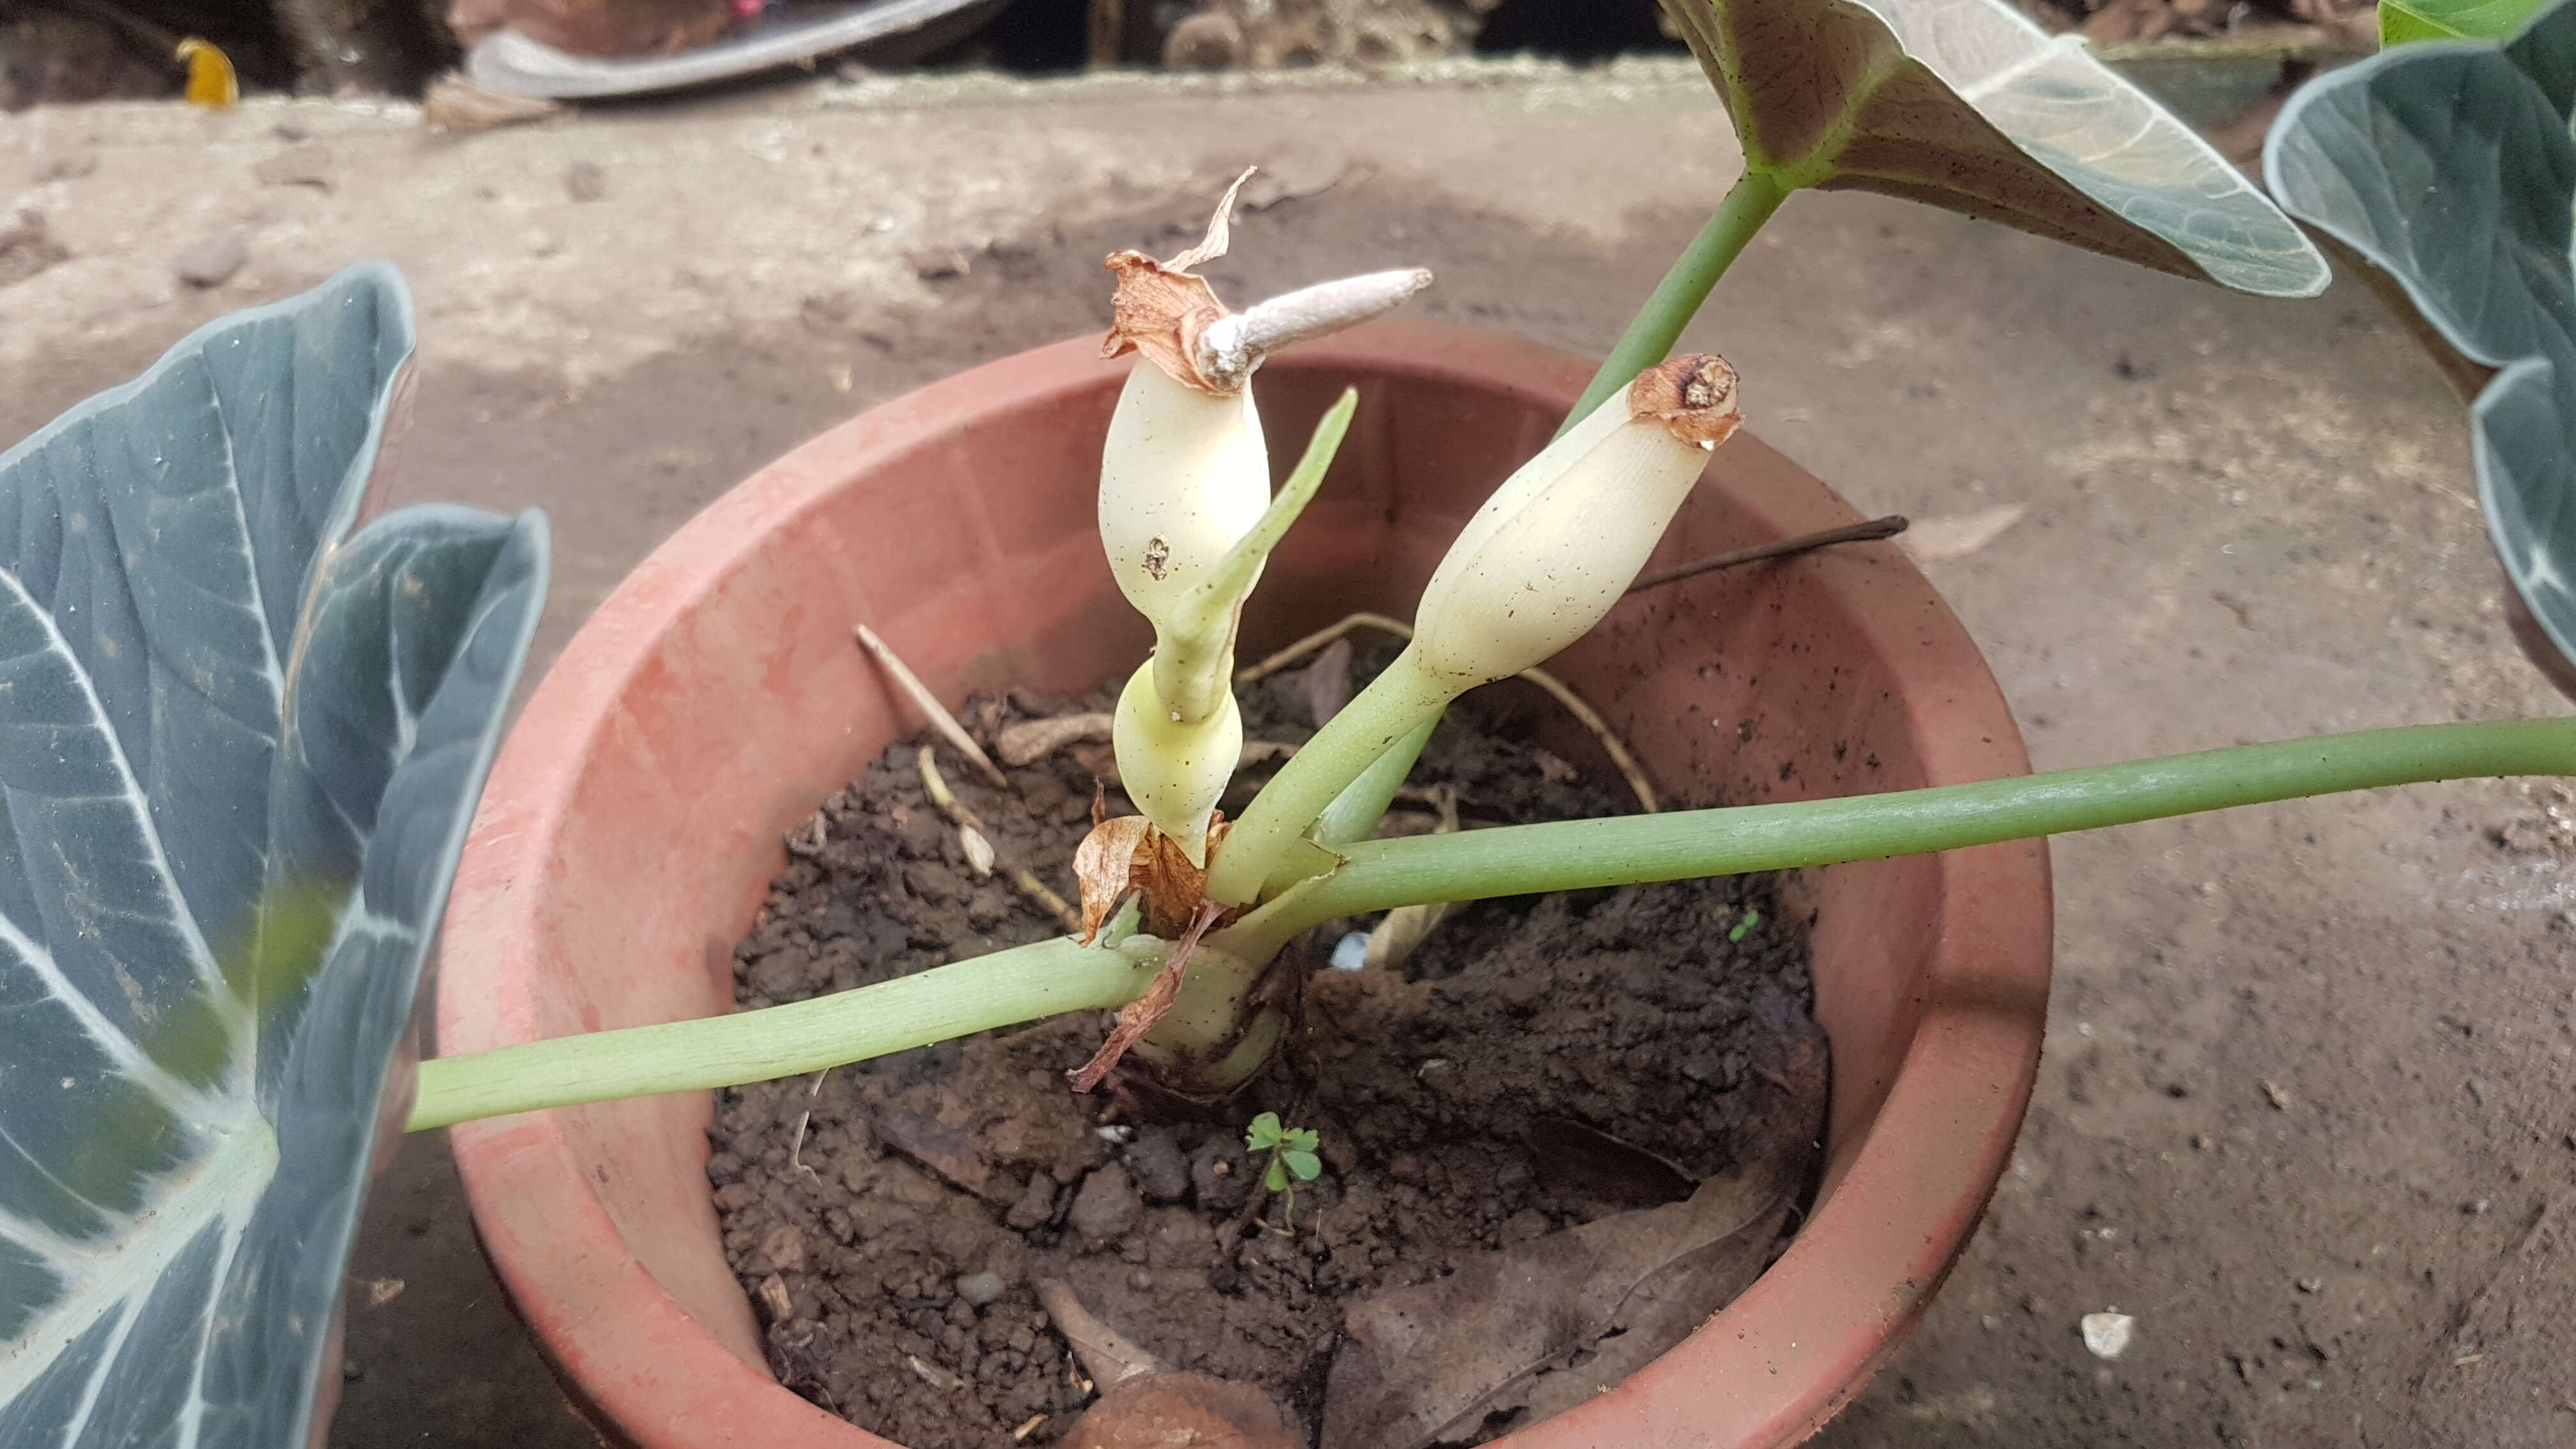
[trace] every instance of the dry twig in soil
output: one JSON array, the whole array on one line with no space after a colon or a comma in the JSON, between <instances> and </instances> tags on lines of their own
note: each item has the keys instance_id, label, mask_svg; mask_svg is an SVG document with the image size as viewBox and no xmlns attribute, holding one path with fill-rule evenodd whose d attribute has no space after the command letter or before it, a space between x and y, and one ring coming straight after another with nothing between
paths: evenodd
<instances>
[{"instance_id":1,"label":"dry twig in soil","mask_svg":"<svg viewBox=\"0 0 2576 1449\"><path fill-rule=\"evenodd\" d=\"M1598 739L1633 792L1644 813L1657 813L1659 807L1653 790L1637 760L1603 718L1569 686L1549 672L1535 667L1521 671L1518 676L1548 693ZM1238 671L1234 680L1239 684L1252 683L1290 665L1341 638L1356 628L1371 628L1408 641L1414 636L1410 626L1388 616L1362 611L1307 636Z\"/></svg>"},{"instance_id":2,"label":"dry twig in soil","mask_svg":"<svg viewBox=\"0 0 2576 1449\"><path fill-rule=\"evenodd\" d=\"M873 629L863 623L856 625L856 637L906 697L926 716L931 726L978 767L993 785L1004 790L1011 789L1009 780L957 720Z\"/></svg>"},{"instance_id":3,"label":"dry twig in soil","mask_svg":"<svg viewBox=\"0 0 2576 1449\"><path fill-rule=\"evenodd\" d=\"M1081 916L1071 905L1027 870L1015 864L1004 866L999 860L989 832L974 812L957 799L936 766L933 748L923 745L916 756L926 796L958 827L961 846L980 875L998 871L1029 899L1055 916L1070 932L1082 931Z\"/></svg>"}]
</instances>

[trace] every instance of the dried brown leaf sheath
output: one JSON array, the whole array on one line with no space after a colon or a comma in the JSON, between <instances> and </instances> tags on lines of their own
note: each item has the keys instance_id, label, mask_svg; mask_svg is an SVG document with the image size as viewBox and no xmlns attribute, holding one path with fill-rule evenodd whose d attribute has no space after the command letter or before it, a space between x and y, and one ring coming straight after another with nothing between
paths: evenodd
<instances>
[{"instance_id":1,"label":"dried brown leaf sheath","mask_svg":"<svg viewBox=\"0 0 2576 1449\"><path fill-rule=\"evenodd\" d=\"M1078 846L1073 862L1078 884L1084 944L1090 944L1119 900L1133 890L1133 861L1151 828L1142 816L1128 816L1100 821Z\"/></svg>"},{"instance_id":2,"label":"dried brown leaf sheath","mask_svg":"<svg viewBox=\"0 0 2576 1449\"><path fill-rule=\"evenodd\" d=\"M1628 390L1631 417L1661 420L1676 439L1712 448L1728 439L1742 422L1738 399L1738 374L1724 359L1712 354L1689 354L1670 359L1641 373Z\"/></svg>"},{"instance_id":3,"label":"dried brown leaf sheath","mask_svg":"<svg viewBox=\"0 0 2576 1449\"><path fill-rule=\"evenodd\" d=\"M1118 277L1112 303L1113 324L1103 342L1102 357L1114 358L1133 348L1142 353L1176 381L1205 392L1239 391L1241 381L1222 387L1207 377L1197 363L1198 338L1208 325L1229 314L1208 282L1190 269L1224 255L1229 245L1229 219L1239 191L1254 172L1248 168L1224 194L1200 243L1163 262L1132 249L1112 253L1104 263Z\"/></svg>"},{"instance_id":4,"label":"dried brown leaf sheath","mask_svg":"<svg viewBox=\"0 0 2576 1449\"><path fill-rule=\"evenodd\" d=\"M1132 891L1143 893L1145 930L1156 936L1173 940L1189 928L1205 895L1206 870L1191 864L1175 840L1154 830L1144 816L1128 816L1100 820L1077 848L1074 865L1078 883L1085 944L1090 943L1119 901ZM1220 816L1211 822L1207 847L1212 854L1228 828Z\"/></svg>"},{"instance_id":5,"label":"dried brown leaf sheath","mask_svg":"<svg viewBox=\"0 0 2576 1449\"><path fill-rule=\"evenodd\" d=\"M1172 1008L1184 978L1186 967L1205 933L1221 913L1213 902L1202 902L1165 964L1143 995L1120 1009L1115 1027L1089 1062L1067 1073L1076 1092L1089 1092Z\"/></svg>"}]
</instances>

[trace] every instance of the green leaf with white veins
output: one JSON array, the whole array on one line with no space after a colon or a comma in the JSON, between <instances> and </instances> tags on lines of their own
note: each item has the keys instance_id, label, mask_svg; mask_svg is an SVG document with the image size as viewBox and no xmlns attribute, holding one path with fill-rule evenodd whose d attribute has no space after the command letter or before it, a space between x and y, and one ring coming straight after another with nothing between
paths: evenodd
<instances>
[{"instance_id":1,"label":"green leaf with white veins","mask_svg":"<svg viewBox=\"0 0 2576 1449\"><path fill-rule=\"evenodd\" d=\"M2315 296L2330 278L2324 258L2268 199L2190 127L2096 60L2072 37L2050 37L2006 0L1662 0L1728 106L1750 168L1786 186L1866 190L1921 201L2162 270L2264 295Z\"/></svg>"},{"instance_id":2,"label":"green leaf with white veins","mask_svg":"<svg viewBox=\"0 0 2576 1449\"><path fill-rule=\"evenodd\" d=\"M2576 660L2576 301L2575 260L2576 146L2568 128L2576 103L2576 2L2543 9L2508 43L2439 39L2400 46L2312 80L2287 102L2266 144L2265 179L2287 210L2349 248L2395 283L2444 348L2495 373L2477 393L2470 411L2475 463L2491 540L2522 600L2562 654Z\"/></svg>"},{"instance_id":3,"label":"green leaf with white veins","mask_svg":"<svg viewBox=\"0 0 2576 1449\"><path fill-rule=\"evenodd\" d=\"M403 509L350 536L412 349L410 305L392 269L370 264L292 300L220 320L183 341L141 378L80 406L0 457L0 1446L290 1449L307 1443L371 1148L410 1093L386 1080L407 1033L420 967L543 593L544 524L437 506Z\"/></svg>"}]
</instances>

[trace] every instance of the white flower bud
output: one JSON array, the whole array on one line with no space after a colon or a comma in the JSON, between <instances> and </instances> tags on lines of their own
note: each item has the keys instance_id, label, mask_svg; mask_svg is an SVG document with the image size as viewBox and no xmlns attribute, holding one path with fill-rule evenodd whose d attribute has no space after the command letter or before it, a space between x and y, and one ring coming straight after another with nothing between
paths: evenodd
<instances>
[{"instance_id":1,"label":"white flower bud","mask_svg":"<svg viewBox=\"0 0 2576 1449\"><path fill-rule=\"evenodd\" d=\"M1175 840L1194 867L1206 865L1208 833L1213 812L1236 768L1242 749L1242 722L1237 703L1229 690L1219 690L1217 708L1201 721L1176 722L1157 695L1151 662L1138 669L1123 689L1114 714L1113 743L1125 790L1155 829Z\"/></svg>"},{"instance_id":2,"label":"white flower bud","mask_svg":"<svg viewBox=\"0 0 2576 1449\"><path fill-rule=\"evenodd\" d=\"M1626 394L1612 397L1508 479L1468 523L1428 583L1417 610L1413 651L1423 671L1463 689L1532 668L1571 644L1600 621L1634 580L1707 463L1708 453L1738 426L1735 373L1722 359L1703 354L1673 359L1641 375Z\"/></svg>"},{"instance_id":3,"label":"white flower bud","mask_svg":"<svg viewBox=\"0 0 2576 1449\"><path fill-rule=\"evenodd\" d=\"M1186 724L1206 720L1227 693L1228 664L1239 607L1259 574L1256 566L1226 598L1210 598L1199 588L1261 519L1271 501L1269 462L1260 423L1248 390L1217 394L1185 386L1151 364L1133 368L1113 414L1103 454L1099 509L1100 532L1113 575L1129 602L1156 627L1155 669L1164 704Z\"/></svg>"}]
</instances>

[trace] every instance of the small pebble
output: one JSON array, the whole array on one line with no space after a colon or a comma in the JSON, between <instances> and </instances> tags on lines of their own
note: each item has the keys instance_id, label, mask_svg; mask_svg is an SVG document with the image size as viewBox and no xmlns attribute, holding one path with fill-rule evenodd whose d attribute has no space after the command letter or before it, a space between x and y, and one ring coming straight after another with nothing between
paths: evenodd
<instances>
[{"instance_id":1,"label":"small pebble","mask_svg":"<svg viewBox=\"0 0 2576 1449\"><path fill-rule=\"evenodd\" d=\"M2089 1352L2105 1361L2118 1359L2131 1346L2136 1322L2131 1316L2112 1311L2084 1315L2080 1321L2081 1334Z\"/></svg>"},{"instance_id":2,"label":"small pebble","mask_svg":"<svg viewBox=\"0 0 2576 1449\"><path fill-rule=\"evenodd\" d=\"M179 254L173 265L175 276L183 283L196 288L212 288L220 285L239 272L249 259L247 244L237 233L198 242Z\"/></svg>"},{"instance_id":3,"label":"small pebble","mask_svg":"<svg viewBox=\"0 0 2576 1449\"><path fill-rule=\"evenodd\" d=\"M958 1298L977 1309L987 1306L1003 1296L1007 1286L999 1274L987 1271L962 1276L956 1280L955 1289Z\"/></svg>"}]
</instances>

